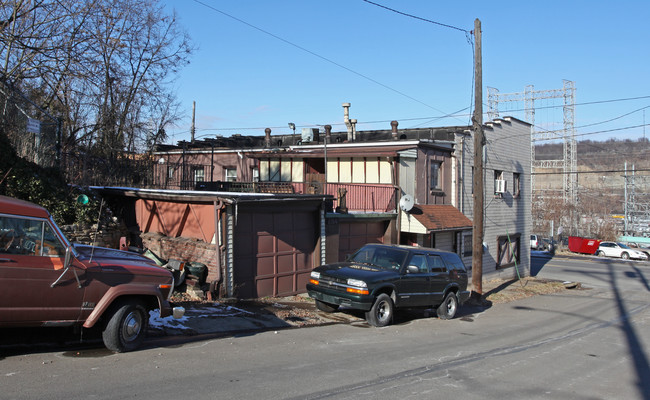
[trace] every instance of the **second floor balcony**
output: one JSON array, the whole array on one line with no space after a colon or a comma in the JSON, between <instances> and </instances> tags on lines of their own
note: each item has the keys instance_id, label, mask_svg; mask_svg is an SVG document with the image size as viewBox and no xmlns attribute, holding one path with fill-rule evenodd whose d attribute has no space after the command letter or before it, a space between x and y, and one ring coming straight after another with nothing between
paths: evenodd
<instances>
[{"instance_id":1,"label":"second floor balcony","mask_svg":"<svg viewBox=\"0 0 650 400\"><path fill-rule=\"evenodd\" d=\"M333 207L342 212L375 212L379 213L396 212L397 188L391 184L332 183L321 182L325 175L307 175L307 182L267 181L246 182L236 181L220 181L210 174L211 166L195 165L178 166L172 170L167 164L154 165L154 175L155 187L163 189L201 190L228 192L291 194L325 194L333 196L334 200Z\"/></svg>"}]
</instances>

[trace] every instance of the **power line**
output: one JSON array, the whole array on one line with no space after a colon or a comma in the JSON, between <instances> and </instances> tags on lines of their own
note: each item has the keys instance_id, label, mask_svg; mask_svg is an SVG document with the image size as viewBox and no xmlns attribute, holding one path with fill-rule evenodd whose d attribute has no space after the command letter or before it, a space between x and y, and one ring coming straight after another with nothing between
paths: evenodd
<instances>
[{"instance_id":1,"label":"power line","mask_svg":"<svg viewBox=\"0 0 650 400\"><path fill-rule=\"evenodd\" d=\"M338 67L389 90L402 96L443 114L447 114L447 113L409 95L382 83L376 80L356 71L308 49L272 33L247 22L232 15L218 9L199 0L193 0L193 1L225 16L243 24L261 32L276 39L307 53Z\"/></svg>"},{"instance_id":2,"label":"power line","mask_svg":"<svg viewBox=\"0 0 650 400\"><path fill-rule=\"evenodd\" d=\"M531 175L554 175L577 174L585 174L608 173L625 173L626 171L618 169L616 170L608 170L586 171L577 171L573 172L569 171L549 172L531 172ZM650 172L650 168L645 169L635 169L634 172ZM632 172L631 170L627 170L628 174Z\"/></svg>"},{"instance_id":3,"label":"power line","mask_svg":"<svg viewBox=\"0 0 650 400\"><path fill-rule=\"evenodd\" d=\"M445 27L452 29L458 30L466 34L471 34L471 31L450 25L434 21L420 17L410 14L399 11L377 3L367 0L361 0L365 2L387 10L398 14L419 20L430 23Z\"/></svg>"},{"instance_id":4,"label":"power line","mask_svg":"<svg viewBox=\"0 0 650 400\"><path fill-rule=\"evenodd\" d=\"M611 132L624 130L637 128L646 126L650 126L650 124L640 124L642 125L637 125L624 127L598 131L579 134L572 135L576 137L581 136L586 136L598 134ZM545 139L537 139L531 140L534 142L553 140L558 140L561 138L547 138ZM500 137L499 139L495 139L497 140L501 139Z\"/></svg>"}]
</instances>

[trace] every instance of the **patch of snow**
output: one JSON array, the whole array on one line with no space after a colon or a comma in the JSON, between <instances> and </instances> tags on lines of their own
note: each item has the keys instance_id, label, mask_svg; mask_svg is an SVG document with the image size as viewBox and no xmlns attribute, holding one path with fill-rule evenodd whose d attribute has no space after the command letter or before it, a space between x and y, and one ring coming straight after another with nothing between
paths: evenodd
<instances>
[{"instance_id":1,"label":"patch of snow","mask_svg":"<svg viewBox=\"0 0 650 400\"><path fill-rule=\"evenodd\" d=\"M168 327L176 329L192 329L187 327L182 323L190 321L186 315L179 319L174 319L172 315L164 318L160 317L160 309L156 309L150 311L149 325L154 328L161 328Z\"/></svg>"}]
</instances>

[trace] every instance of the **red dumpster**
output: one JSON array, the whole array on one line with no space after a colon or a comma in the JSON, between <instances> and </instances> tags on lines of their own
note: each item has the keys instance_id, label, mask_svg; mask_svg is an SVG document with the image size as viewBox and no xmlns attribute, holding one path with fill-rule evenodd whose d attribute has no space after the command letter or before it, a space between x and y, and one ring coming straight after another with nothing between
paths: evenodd
<instances>
[{"instance_id":1,"label":"red dumpster","mask_svg":"<svg viewBox=\"0 0 650 400\"><path fill-rule=\"evenodd\" d=\"M570 251L578 253L589 254L594 254L597 252L599 245L601 241L596 239L582 238L583 237L570 236L568 239L568 246Z\"/></svg>"}]
</instances>

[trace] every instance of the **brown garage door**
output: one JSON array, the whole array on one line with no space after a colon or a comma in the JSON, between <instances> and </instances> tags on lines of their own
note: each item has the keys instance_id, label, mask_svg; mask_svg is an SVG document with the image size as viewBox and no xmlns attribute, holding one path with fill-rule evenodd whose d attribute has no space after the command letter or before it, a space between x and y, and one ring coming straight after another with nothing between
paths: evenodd
<instances>
[{"instance_id":1,"label":"brown garage door","mask_svg":"<svg viewBox=\"0 0 650 400\"><path fill-rule=\"evenodd\" d=\"M318 212L310 211L292 211L288 210L264 212L263 211L239 212L235 231L235 249L234 272L235 295L240 298L250 298L291 295L304 292L313 264L313 259L318 236Z\"/></svg>"},{"instance_id":2,"label":"brown garage door","mask_svg":"<svg viewBox=\"0 0 650 400\"><path fill-rule=\"evenodd\" d=\"M386 229L387 224L385 221L373 222L357 222L341 221L339 224L339 261L343 261L350 254L351 254L362 246L368 243L383 243L383 239Z\"/></svg>"}]
</instances>

